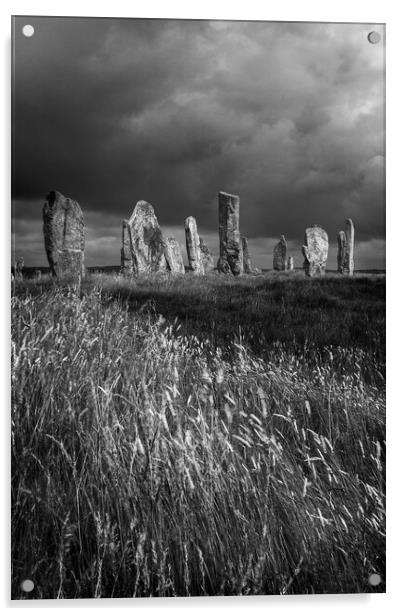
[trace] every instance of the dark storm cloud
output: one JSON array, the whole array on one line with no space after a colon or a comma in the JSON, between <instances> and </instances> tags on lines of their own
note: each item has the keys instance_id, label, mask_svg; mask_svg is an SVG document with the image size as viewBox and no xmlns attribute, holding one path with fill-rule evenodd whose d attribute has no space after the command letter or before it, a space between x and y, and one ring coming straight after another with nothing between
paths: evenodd
<instances>
[{"instance_id":1,"label":"dark storm cloud","mask_svg":"<svg viewBox=\"0 0 402 616\"><path fill-rule=\"evenodd\" d=\"M216 237L218 190L241 194L241 230L261 247L260 237L274 238L283 233L299 246L306 225L321 223L334 240L346 217L353 216L359 240L375 247L384 234L383 45L369 45L366 34L373 28L363 24L303 24L40 18L28 20L35 26L35 36L26 39L20 32L27 19L16 19L15 51L14 140L13 190L16 219L37 230L40 226L42 200L52 187L78 200L85 210L90 237L87 253L104 258L106 244L117 252L112 262L118 262L121 218L129 216L136 201L143 198L154 204L161 225L180 228L186 216L194 215L206 234ZM16 243L20 228L16 222Z\"/></svg>"}]
</instances>

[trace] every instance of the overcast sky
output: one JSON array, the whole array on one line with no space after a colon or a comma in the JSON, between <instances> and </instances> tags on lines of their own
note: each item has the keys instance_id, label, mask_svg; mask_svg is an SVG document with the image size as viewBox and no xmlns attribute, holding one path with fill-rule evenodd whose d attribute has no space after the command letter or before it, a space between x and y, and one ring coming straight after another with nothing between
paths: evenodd
<instances>
[{"instance_id":1,"label":"overcast sky","mask_svg":"<svg viewBox=\"0 0 402 616\"><path fill-rule=\"evenodd\" d=\"M86 265L120 264L121 220L129 217L137 200L150 201L166 235L175 235L184 248L184 218L195 215L200 233L218 256L218 219L217 196L219 189L240 195L240 231L249 238L255 265L272 268L272 249L282 233L286 236L297 266L303 262L300 250L306 225L321 224L330 235L329 267L336 267L336 235L350 216L356 227L356 268L383 268L385 263L384 30L382 25L104 19L19 17L15 21L14 55L13 194L16 256L24 255L26 265L47 265L42 236L42 207L46 194L53 188L80 202L86 221ZM374 29L382 35L379 44L370 44L366 36ZM34 26L35 34L28 39L21 32L27 22Z\"/></svg>"}]
</instances>

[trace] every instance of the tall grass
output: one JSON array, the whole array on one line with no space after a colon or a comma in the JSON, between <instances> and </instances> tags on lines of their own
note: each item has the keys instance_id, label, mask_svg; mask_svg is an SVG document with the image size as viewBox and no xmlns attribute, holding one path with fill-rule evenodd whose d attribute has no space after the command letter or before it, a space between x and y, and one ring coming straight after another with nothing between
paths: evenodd
<instances>
[{"instance_id":1,"label":"tall grass","mask_svg":"<svg viewBox=\"0 0 402 616\"><path fill-rule=\"evenodd\" d=\"M235 594L359 592L384 591L384 584L371 590L368 575L377 571L385 580L384 499L384 392L381 366L368 348L327 345L316 356L285 341L277 341L264 356L256 354L241 333L223 348L207 337L191 335L185 325L131 304L134 285L123 303L123 284L99 285L88 284L81 296L75 290L44 286L40 294L19 291L12 299L13 380L12 395L12 597L21 598L20 582L27 577L34 581L36 598L172 596Z\"/></svg>"}]
</instances>

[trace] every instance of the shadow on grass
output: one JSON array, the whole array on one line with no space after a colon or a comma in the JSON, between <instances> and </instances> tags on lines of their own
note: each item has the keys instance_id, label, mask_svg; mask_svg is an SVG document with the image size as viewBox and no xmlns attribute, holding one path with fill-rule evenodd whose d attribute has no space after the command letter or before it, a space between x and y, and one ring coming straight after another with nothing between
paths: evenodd
<instances>
[{"instance_id":1,"label":"shadow on grass","mask_svg":"<svg viewBox=\"0 0 402 616\"><path fill-rule=\"evenodd\" d=\"M200 278L188 276L165 279L140 279L129 281L104 276L96 283L101 285L105 299L117 299L134 311L141 309L154 311L170 321L179 320L183 333L209 339L214 345L223 347L236 339L242 339L252 350L260 355L275 343L285 344L299 349L305 347L318 350L330 346L362 349L370 353L381 365L385 360L385 276L368 275L349 278L334 275L319 279L306 279L298 273L294 275L274 275L225 280L216 275ZM88 281L89 288L93 281Z\"/></svg>"},{"instance_id":2,"label":"shadow on grass","mask_svg":"<svg viewBox=\"0 0 402 616\"><path fill-rule=\"evenodd\" d=\"M140 310L160 314L171 323L181 324L180 332L185 335L195 335L202 340L208 339L213 345L223 348L239 340L260 356L272 356L276 346L285 346L296 353L310 354L313 360L330 346L364 351L381 370L382 376L385 371L385 275L357 275L351 278L330 274L318 279L306 279L302 272L288 273L271 273L260 276L224 277L214 273L203 277L189 275L175 276L157 275L129 280L111 274L89 275L79 289L81 294L90 294L95 287L100 288L104 302L117 301L134 313ZM50 278L39 282L26 280L13 286L16 294L38 295L60 284ZM71 288L72 282L65 281L64 286Z\"/></svg>"}]
</instances>

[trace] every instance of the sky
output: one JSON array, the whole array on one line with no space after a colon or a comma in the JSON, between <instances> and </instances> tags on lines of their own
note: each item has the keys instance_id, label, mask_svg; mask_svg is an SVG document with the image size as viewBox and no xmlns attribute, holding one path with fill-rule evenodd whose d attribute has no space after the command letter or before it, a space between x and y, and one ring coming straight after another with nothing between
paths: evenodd
<instances>
[{"instance_id":1,"label":"sky","mask_svg":"<svg viewBox=\"0 0 402 616\"><path fill-rule=\"evenodd\" d=\"M272 268L272 249L283 233L296 266L301 266L304 228L318 223L328 232L330 241L328 268L335 268L337 235L350 216L355 224L355 264L357 269L381 269L385 267L385 111L384 82L385 30L383 25L310 23L160 20L152 19L46 18L15 18L13 44L12 198L13 202L13 244L16 257L22 255L27 266L47 266L42 229L42 207L48 191L57 190L81 203L86 223L86 262L87 266L119 265L122 219L129 218L137 201L145 200L152 204L164 234L177 237L185 254L184 218L195 216L199 231L217 258L219 254L217 193L221 190L240 195L240 232L248 238L254 265ZM372 45L366 36L374 30L382 36L380 42ZM25 37L21 29L28 23L34 27L34 36Z\"/></svg>"}]
</instances>

